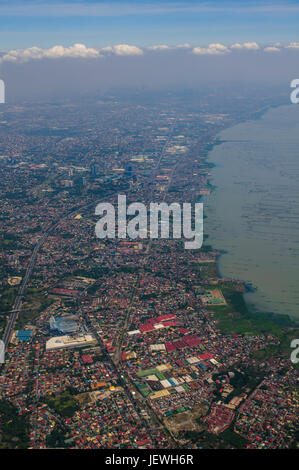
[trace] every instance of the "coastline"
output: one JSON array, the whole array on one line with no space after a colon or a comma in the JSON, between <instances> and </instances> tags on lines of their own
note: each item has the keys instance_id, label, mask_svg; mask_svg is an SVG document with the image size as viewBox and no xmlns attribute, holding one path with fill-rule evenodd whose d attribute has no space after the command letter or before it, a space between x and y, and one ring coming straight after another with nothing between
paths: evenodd
<instances>
[{"instance_id":1,"label":"coastline","mask_svg":"<svg viewBox=\"0 0 299 470\"><path fill-rule=\"evenodd\" d=\"M267 311L265 312L260 309L253 303L249 303L245 296L245 295L258 291L258 286L253 285L250 281L245 281L241 279L233 279L237 282L241 283L244 287L244 291L241 295L248 313L253 319L257 316L262 317L266 317L272 320L276 323L285 327L294 328L299 328L299 319L291 317L289 314L281 313L276 313ZM255 120L260 120L270 110L285 106L285 104L279 104L275 105L269 105L257 111L246 120L242 120L228 127L215 136L215 141L208 145L205 154L205 160L211 169L218 166L213 162L209 161L210 154L216 146L222 145L222 144L230 141L218 138L218 137L222 132L239 124ZM222 255L230 252L226 250L211 246L217 253L215 266L217 276L221 282L221 280L225 281L225 277L221 271L220 263ZM208 184L212 192L218 189L217 187L209 183ZM202 199L209 198L209 196L206 196ZM209 216L205 214L206 219Z\"/></svg>"}]
</instances>

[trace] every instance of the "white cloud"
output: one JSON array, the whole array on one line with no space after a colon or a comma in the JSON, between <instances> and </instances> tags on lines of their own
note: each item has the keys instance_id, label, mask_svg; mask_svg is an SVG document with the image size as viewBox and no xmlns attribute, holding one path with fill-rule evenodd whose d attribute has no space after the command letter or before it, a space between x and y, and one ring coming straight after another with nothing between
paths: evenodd
<instances>
[{"instance_id":1,"label":"white cloud","mask_svg":"<svg viewBox=\"0 0 299 470\"><path fill-rule=\"evenodd\" d=\"M284 47L294 49L299 49L299 42L292 42L286 46Z\"/></svg>"},{"instance_id":2,"label":"white cloud","mask_svg":"<svg viewBox=\"0 0 299 470\"><path fill-rule=\"evenodd\" d=\"M202 55L206 55L210 54L211 55L215 55L224 54L230 52L230 51L227 46L217 43L213 43L208 46L209 47L204 47L198 46L194 48L193 48L192 52L195 54Z\"/></svg>"},{"instance_id":3,"label":"white cloud","mask_svg":"<svg viewBox=\"0 0 299 470\"><path fill-rule=\"evenodd\" d=\"M100 57L100 52L96 49L87 47L83 44L74 44L73 46L67 47L57 45L47 49L43 49L35 46L25 49L13 50L8 51L2 56L0 60L3 62L16 62L20 63L29 61L30 60L42 59L47 58L47 59L70 58L96 58Z\"/></svg>"},{"instance_id":4,"label":"white cloud","mask_svg":"<svg viewBox=\"0 0 299 470\"><path fill-rule=\"evenodd\" d=\"M101 47L100 51L105 53L106 52L110 53L109 52L113 53L113 47L111 46L106 46L102 48Z\"/></svg>"},{"instance_id":5,"label":"white cloud","mask_svg":"<svg viewBox=\"0 0 299 470\"><path fill-rule=\"evenodd\" d=\"M83 44L78 44L78 43L68 47L65 47L61 45L57 45L47 49L40 48L35 46L25 49L21 49L6 51L0 58L0 62L6 62L23 63L30 60L45 59L76 58L85 58L90 59L103 57L103 53L111 53L119 56L140 55L144 52L138 47L125 44L121 44L114 46L108 46L101 49L90 48Z\"/></svg>"},{"instance_id":6,"label":"white cloud","mask_svg":"<svg viewBox=\"0 0 299 470\"><path fill-rule=\"evenodd\" d=\"M23 63L31 60L46 59L77 58L96 59L104 57L107 55L124 56L138 56L143 55L146 50L154 52L179 50L186 51L192 47L188 43L175 45L160 44L148 46L147 48L143 49L134 45L122 44L111 46L107 46L99 49L87 47L87 45L77 43L68 47L60 45L56 45L50 48L42 48L35 46L25 49L20 49L5 51L0 51L0 62L6 62ZM265 52L280 52L282 48L299 49L299 42L293 42L284 46L279 43L273 43L267 46L260 47L258 43L254 42L247 42L245 43L235 43L229 47L220 43L212 43L205 47L199 46L193 48L192 53L199 55L221 55L231 53L232 51L253 50L257 50L261 49Z\"/></svg>"},{"instance_id":7,"label":"white cloud","mask_svg":"<svg viewBox=\"0 0 299 470\"><path fill-rule=\"evenodd\" d=\"M191 45L189 43L185 43L183 44L179 44L174 47L176 48L191 48Z\"/></svg>"},{"instance_id":8,"label":"white cloud","mask_svg":"<svg viewBox=\"0 0 299 470\"><path fill-rule=\"evenodd\" d=\"M152 51L167 50L184 49L191 48L191 45L188 43L183 43L185 44L170 45L164 44L152 45L147 47L147 49Z\"/></svg>"},{"instance_id":9,"label":"white cloud","mask_svg":"<svg viewBox=\"0 0 299 470\"><path fill-rule=\"evenodd\" d=\"M260 47L257 42L248 42L244 43L236 43L231 46L231 49L240 49L255 50L259 50L260 48Z\"/></svg>"},{"instance_id":10,"label":"white cloud","mask_svg":"<svg viewBox=\"0 0 299 470\"><path fill-rule=\"evenodd\" d=\"M148 47L147 49L152 51L161 50L169 50L170 48L170 46L163 44L159 45L153 45Z\"/></svg>"},{"instance_id":11,"label":"white cloud","mask_svg":"<svg viewBox=\"0 0 299 470\"><path fill-rule=\"evenodd\" d=\"M143 54L143 50L136 46L125 44L120 44L118 45L112 46L108 46L101 49L101 52L109 52L116 55L120 56L141 55Z\"/></svg>"},{"instance_id":12,"label":"white cloud","mask_svg":"<svg viewBox=\"0 0 299 470\"><path fill-rule=\"evenodd\" d=\"M265 47L264 50L266 52L279 52L280 50L280 48L276 46L267 46L269 47Z\"/></svg>"}]
</instances>

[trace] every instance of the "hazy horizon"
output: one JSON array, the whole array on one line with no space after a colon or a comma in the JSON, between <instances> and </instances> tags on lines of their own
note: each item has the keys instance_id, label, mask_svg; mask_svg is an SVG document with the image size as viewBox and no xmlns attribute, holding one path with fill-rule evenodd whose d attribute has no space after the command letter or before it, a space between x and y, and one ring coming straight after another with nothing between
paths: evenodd
<instances>
[{"instance_id":1,"label":"hazy horizon","mask_svg":"<svg viewBox=\"0 0 299 470\"><path fill-rule=\"evenodd\" d=\"M131 1L121 2L117 1L89 0L84 2L67 0L36 1L2 0L0 5L0 79L5 81L7 103L45 99L51 99L96 93L106 93L115 89L143 89L154 90L197 89L203 85L230 83L261 83L288 88L292 79L297 78L299 49L297 26L299 15L299 1L265 1L260 2L228 0L174 2L169 0Z\"/></svg>"}]
</instances>

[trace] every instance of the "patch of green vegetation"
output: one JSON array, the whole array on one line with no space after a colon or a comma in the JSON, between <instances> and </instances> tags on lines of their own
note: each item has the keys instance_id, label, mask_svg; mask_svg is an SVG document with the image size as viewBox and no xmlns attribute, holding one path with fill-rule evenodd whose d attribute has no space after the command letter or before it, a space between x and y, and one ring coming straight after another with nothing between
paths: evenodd
<instances>
[{"instance_id":1,"label":"patch of green vegetation","mask_svg":"<svg viewBox=\"0 0 299 470\"><path fill-rule=\"evenodd\" d=\"M232 429L228 429L222 433L218 435L211 433L206 430L200 431L184 431L180 436L190 441L198 447L207 449L212 448L233 448L240 449L244 448L248 442L247 440L238 434Z\"/></svg>"},{"instance_id":2,"label":"patch of green vegetation","mask_svg":"<svg viewBox=\"0 0 299 470\"><path fill-rule=\"evenodd\" d=\"M79 276L93 279L97 279L103 277L103 276L108 274L110 270L108 267L104 267L94 266L87 270L83 269L79 269L75 271L74 271L73 275L75 276Z\"/></svg>"},{"instance_id":3,"label":"patch of green vegetation","mask_svg":"<svg viewBox=\"0 0 299 470\"><path fill-rule=\"evenodd\" d=\"M94 295L97 291L99 288L98 284L96 282L94 283L87 288L87 291L89 295Z\"/></svg>"},{"instance_id":4,"label":"patch of green vegetation","mask_svg":"<svg viewBox=\"0 0 299 470\"><path fill-rule=\"evenodd\" d=\"M0 236L0 249L3 250L15 250L18 246L18 239L14 234L8 233L3 234L3 232Z\"/></svg>"},{"instance_id":5,"label":"patch of green vegetation","mask_svg":"<svg viewBox=\"0 0 299 470\"><path fill-rule=\"evenodd\" d=\"M213 250L211 249L213 249L211 245L206 245L204 243L200 249L202 252L208 252Z\"/></svg>"},{"instance_id":6,"label":"patch of green vegetation","mask_svg":"<svg viewBox=\"0 0 299 470\"><path fill-rule=\"evenodd\" d=\"M141 294L139 297L140 300L147 300L154 299L158 297L158 294L153 292L152 293L146 294Z\"/></svg>"},{"instance_id":7,"label":"patch of green vegetation","mask_svg":"<svg viewBox=\"0 0 299 470\"><path fill-rule=\"evenodd\" d=\"M188 440L199 447L210 449L208 448L217 448L218 442L218 438L215 434L209 433L209 432L205 430L200 432L201 431L193 431L189 430L191 431L186 431L182 433L181 437Z\"/></svg>"},{"instance_id":8,"label":"patch of green vegetation","mask_svg":"<svg viewBox=\"0 0 299 470\"><path fill-rule=\"evenodd\" d=\"M11 287L7 288L4 288L0 290L0 310L4 312L8 312L12 308L15 298L18 289L15 287Z\"/></svg>"},{"instance_id":9,"label":"patch of green vegetation","mask_svg":"<svg viewBox=\"0 0 299 470\"><path fill-rule=\"evenodd\" d=\"M62 233L62 238L65 239L70 239L74 238L74 235L71 233L64 233L63 235Z\"/></svg>"},{"instance_id":10,"label":"patch of green vegetation","mask_svg":"<svg viewBox=\"0 0 299 470\"><path fill-rule=\"evenodd\" d=\"M208 309L214 313L214 317L218 323L217 325L223 332L228 333L253 335L264 334L274 334L280 338L283 330L281 329L287 326L291 326L292 323L287 316L276 316L270 313L253 313L249 312L242 293L241 292L237 292L231 287L223 287L222 290L225 298L227 302L227 306L218 306L208 307Z\"/></svg>"},{"instance_id":11,"label":"patch of green vegetation","mask_svg":"<svg viewBox=\"0 0 299 470\"><path fill-rule=\"evenodd\" d=\"M228 403L233 397L238 396L246 391L246 394L251 393L245 390L254 390L260 383L264 377L256 368L249 366L247 367L242 367L240 371L233 369L234 375L230 380L230 384L234 387L233 391L224 399L224 403ZM221 382L218 384L216 384L217 389L215 393L216 397L223 400L221 396L220 389L224 386ZM213 377L214 380L220 379L224 375L219 373L220 374L214 374Z\"/></svg>"},{"instance_id":12,"label":"patch of green vegetation","mask_svg":"<svg viewBox=\"0 0 299 470\"><path fill-rule=\"evenodd\" d=\"M46 397L46 403L52 408L59 414L64 417L71 417L78 409L78 405L74 397L69 391L65 391L65 392L59 394L55 396L50 396Z\"/></svg>"},{"instance_id":13,"label":"patch of green vegetation","mask_svg":"<svg viewBox=\"0 0 299 470\"><path fill-rule=\"evenodd\" d=\"M10 403L4 400L0 400L0 449L24 449L28 447L29 443L29 438L28 434L29 430L29 425L27 419L27 417L19 415L16 408Z\"/></svg>"},{"instance_id":14,"label":"patch of green vegetation","mask_svg":"<svg viewBox=\"0 0 299 470\"><path fill-rule=\"evenodd\" d=\"M16 326L20 329L28 323L32 322L38 317L41 312L51 305L54 300L46 296L39 290L35 288L29 288L26 293L23 306L25 307L20 313L17 322ZM32 308L29 307L32 306Z\"/></svg>"},{"instance_id":15,"label":"patch of green vegetation","mask_svg":"<svg viewBox=\"0 0 299 470\"><path fill-rule=\"evenodd\" d=\"M122 265L124 266L120 266L118 270L119 272L128 273L138 273L140 269L140 267L138 266L128 266Z\"/></svg>"},{"instance_id":16,"label":"patch of green vegetation","mask_svg":"<svg viewBox=\"0 0 299 470\"><path fill-rule=\"evenodd\" d=\"M298 337L298 329L294 328L287 329L283 329L275 335L279 338L280 342L278 345L270 345L266 348L252 353L252 357L259 359L267 359L274 356L281 356L285 354L290 355L293 350L290 346L292 340Z\"/></svg>"},{"instance_id":17,"label":"patch of green vegetation","mask_svg":"<svg viewBox=\"0 0 299 470\"><path fill-rule=\"evenodd\" d=\"M42 229L43 228L39 225L35 226L37 227L27 229L26 232L26 234L32 234L40 232Z\"/></svg>"},{"instance_id":18,"label":"patch of green vegetation","mask_svg":"<svg viewBox=\"0 0 299 470\"><path fill-rule=\"evenodd\" d=\"M65 442L66 438L66 433L64 429L60 426L56 425L52 432L47 436L46 441L46 446L49 448L65 448L66 446Z\"/></svg>"},{"instance_id":19,"label":"patch of green vegetation","mask_svg":"<svg viewBox=\"0 0 299 470\"><path fill-rule=\"evenodd\" d=\"M248 441L237 433L229 429L227 429L219 436L222 441L223 441L224 447L232 447L238 449L246 448L245 447L247 443L248 445Z\"/></svg>"}]
</instances>

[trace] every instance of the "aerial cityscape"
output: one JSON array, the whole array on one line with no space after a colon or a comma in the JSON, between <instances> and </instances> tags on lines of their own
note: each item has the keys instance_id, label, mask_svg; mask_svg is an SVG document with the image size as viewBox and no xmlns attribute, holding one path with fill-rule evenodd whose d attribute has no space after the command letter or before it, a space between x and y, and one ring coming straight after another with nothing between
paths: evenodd
<instances>
[{"instance_id":1,"label":"aerial cityscape","mask_svg":"<svg viewBox=\"0 0 299 470\"><path fill-rule=\"evenodd\" d=\"M195 85L179 76L178 83L156 85L157 76L150 77L150 68L159 62L166 75L179 57L186 61L185 74L190 74L195 59L206 61L202 67L221 71L225 60L242 61L242 54L258 54L247 61L251 64L266 62L270 70L277 59L288 63L290 53L298 63L299 45L292 35L279 43L262 36L260 42L224 39L230 46L192 38L195 33L190 26L190 45L185 42L176 47L151 46L160 37L140 46L115 43L113 37L99 48L93 43L58 46L47 26L38 45L34 20L40 16L41 25L50 6L42 1L32 16L32 38L20 28L19 44L4 34L0 55L0 77L5 85L5 98L0 105L0 339L0 449L127 449L138 450L295 449L298 445L298 314L298 174L299 108L290 99L294 59L280 70L281 76L270 84L264 70L257 79L228 78L228 64L223 83L207 80ZM97 237L95 230L100 217L96 205L103 203L117 207L120 196L126 196L127 204L203 204L203 240L200 248L186 249L186 230L182 238L154 236L152 226L138 237ZM58 17L49 15L49 22L68 16L67 5L79 11L73 17L76 24L82 9L83 37L86 33L84 8L91 8L90 15L103 18L96 8L105 2L54 2ZM12 32L22 16L19 2L0 4ZM211 12L196 10L204 2L189 2L190 15L221 15L220 2L211 2ZM128 2L138 15L147 15L147 4ZM126 61L144 60L141 65L132 62L127 78L131 85L117 81L126 76ZM153 11L163 4L168 13L174 5L168 2L153 2ZM111 69L111 88L107 70L96 76L96 66ZM298 27L299 3L292 3L295 13ZM102 14L118 23L110 11ZM118 13L128 21L131 12ZM121 218L112 221L120 231ZM242 74L242 66L236 66L236 74ZM75 83L69 84L69 74L73 74ZM173 26L180 28L173 16Z\"/></svg>"}]
</instances>

